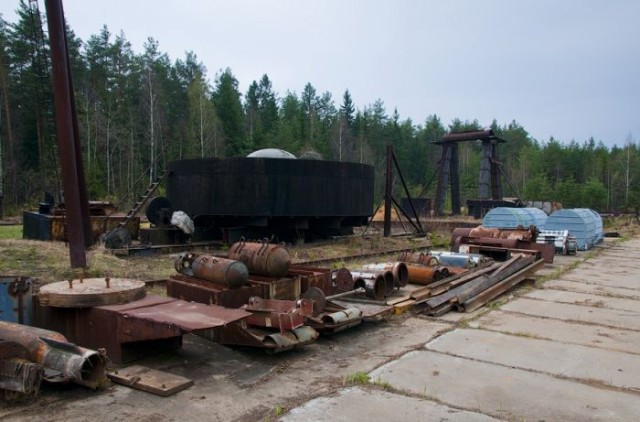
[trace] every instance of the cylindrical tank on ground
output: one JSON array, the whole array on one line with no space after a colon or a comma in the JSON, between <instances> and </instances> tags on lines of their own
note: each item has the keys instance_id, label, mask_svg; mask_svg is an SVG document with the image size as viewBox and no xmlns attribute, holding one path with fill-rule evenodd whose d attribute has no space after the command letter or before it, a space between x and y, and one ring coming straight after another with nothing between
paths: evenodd
<instances>
[{"instance_id":1,"label":"cylindrical tank on ground","mask_svg":"<svg viewBox=\"0 0 640 422\"><path fill-rule=\"evenodd\" d=\"M175 261L175 268L180 273L216 283L226 285L230 288L238 288L242 286L247 282L249 273L247 267L241 262L234 260L218 257L211 255L195 255L190 253L186 253L180 255Z\"/></svg>"},{"instance_id":2,"label":"cylindrical tank on ground","mask_svg":"<svg viewBox=\"0 0 640 422\"><path fill-rule=\"evenodd\" d=\"M274 277L282 277L288 272L291 262L291 257L287 250L281 245L269 244L266 239L259 243L241 241L233 244L230 248L228 254L228 258L237 260L243 262L247 267L251 274Z\"/></svg>"},{"instance_id":3,"label":"cylindrical tank on ground","mask_svg":"<svg viewBox=\"0 0 640 422\"><path fill-rule=\"evenodd\" d=\"M522 208L500 207L492 209L484 216L482 226L488 228L513 229L520 227L527 228L532 225L540 229L545 225L547 218L547 214L541 209L533 207Z\"/></svg>"},{"instance_id":4,"label":"cylindrical tank on ground","mask_svg":"<svg viewBox=\"0 0 640 422\"><path fill-rule=\"evenodd\" d=\"M568 230L570 235L575 236L578 250L587 250L597 243L602 238L602 220L598 213L590 209L584 208L576 208L572 209L564 209L556 211L550 215L544 227L544 230Z\"/></svg>"}]
</instances>

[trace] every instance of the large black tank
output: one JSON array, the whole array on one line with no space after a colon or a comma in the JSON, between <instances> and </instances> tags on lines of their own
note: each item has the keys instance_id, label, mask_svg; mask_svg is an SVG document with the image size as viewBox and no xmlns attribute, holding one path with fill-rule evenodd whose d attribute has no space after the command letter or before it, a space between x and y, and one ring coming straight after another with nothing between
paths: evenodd
<instances>
[{"instance_id":1,"label":"large black tank","mask_svg":"<svg viewBox=\"0 0 640 422\"><path fill-rule=\"evenodd\" d=\"M167 196L174 210L181 210L193 217L196 227L215 226L220 228L243 227L255 227L268 228L266 234L276 228L301 230L308 230L322 235L323 230L348 229L365 224L373 211L374 177L374 166L364 164L315 160L267 158L221 158L179 160L168 163L166 176Z\"/></svg>"}]
</instances>

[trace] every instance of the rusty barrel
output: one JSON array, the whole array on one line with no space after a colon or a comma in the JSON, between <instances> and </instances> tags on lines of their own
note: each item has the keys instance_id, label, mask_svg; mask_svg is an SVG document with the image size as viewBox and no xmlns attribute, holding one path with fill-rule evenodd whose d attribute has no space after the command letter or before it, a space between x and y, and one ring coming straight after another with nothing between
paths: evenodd
<instances>
[{"instance_id":1,"label":"rusty barrel","mask_svg":"<svg viewBox=\"0 0 640 422\"><path fill-rule=\"evenodd\" d=\"M386 294L387 286L386 288L387 282L384 275L380 273L379 274L363 272L352 272L354 280L354 288L364 288L366 296L379 301L383 300Z\"/></svg>"},{"instance_id":2,"label":"rusty barrel","mask_svg":"<svg viewBox=\"0 0 640 422\"><path fill-rule=\"evenodd\" d=\"M394 287L403 287L407 285L408 281L408 274L407 265L403 262L390 262L388 263L367 264L363 266L363 269L374 272L384 272L389 271L392 273L394 280Z\"/></svg>"},{"instance_id":3,"label":"rusty barrel","mask_svg":"<svg viewBox=\"0 0 640 422\"><path fill-rule=\"evenodd\" d=\"M234 243L230 248L228 254L229 259L240 261L246 265L251 274L272 277L281 277L287 274L291 263L291 258L287 250L281 245L277 245L269 244L266 238L261 242L248 242L242 241Z\"/></svg>"},{"instance_id":4,"label":"rusty barrel","mask_svg":"<svg viewBox=\"0 0 640 422\"><path fill-rule=\"evenodd\" d=\"M30 360L47 368L60 372L60 376L53 380L70 381L92 388L97 388L106 384L106 357L104 351L95 351L83 348L67 341L66 337L57 332L4 321L0 321L0 338L20 344L28 351Z\"/></svg>"}]
</instances>

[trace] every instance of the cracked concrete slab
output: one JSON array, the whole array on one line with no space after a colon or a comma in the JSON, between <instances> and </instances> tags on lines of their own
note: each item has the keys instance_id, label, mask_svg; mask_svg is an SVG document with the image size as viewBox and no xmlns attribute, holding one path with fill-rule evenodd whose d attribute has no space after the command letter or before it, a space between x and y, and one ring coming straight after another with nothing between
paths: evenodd
<instances>
[{"instance_id":1,"label":"cracked concrete slab","mask_svg":"<svg viewBox=\"0 0 640 422\"><path fill-rule=\"evenodd\" d=\"M640 299L640 289L632 289L620 287L613 287L561 279L546 281L541 287L545 289L551 289L571 291L585 293L608 296L620 297L632 299Z\"/></svg>"},{"instance_id":2,"label":"cracked concrete slab","mask_svg":"<svg viewBox=\"0 0 640 422\"><path fill-rule=\"evenodd\" d=\"M476 329L457 329L443 335L428 343L425 347L430 350L452 355L510 367L546 373L556 376L581 380L585 382L598 382L602 385L626 389L636 389L640 392L640 355L636 355L578 345L512 335Z\"/></svg>"},{"instance_id":3,"label":"cracked concrete slab","mask_svg":"<svg viewBox=\"0 0 640 422\"><path fill-rule=\"evenodd\" d=\"M614 309L640 313L640 301L631 299L614 298L605 296L585 293L572 292L559 290L552 290L547 289L543 290L534 290L524 295L525 298L557 302L562 303L573 304L591 307Z\"/></svg>"},{"instance_id":4,"label":"cracked concrete slab","mask_svg":"<svg viewBox=\"0 0 640 422\"><path fill-rule=\"evenodd\" d=\"M496 419L480 413L456 409L427 400L419 398L405 396L375 389L365 389L357 387L353 387L340 390L336 395L316 398L295 409L277 420L284 422L313 421L348 422L366 422L388 420L413 421L481 422L496 421Z\"/></svg>"},{"instance_id":5,"label":"cracked concrete slab","mask_svg":"<svg viewBox=\"0 0 640 422\"><path fill-rule=\"evenodd\" d=\"M603 308L590 307L578 305L545 301L524 298L520 298L502 305L500 309L504 311L514 312L524 314L577 322L588 323L598 325L640 331L640 313L636 312Z\"/></svg>"},{"instance_id":6,"label":"cracked concrete slab","mask_svg":"<svg viewBox=\"0 0 640 422\"><path fill-rule=\"evenodd\" d=\"M494 311L470 323L470 327L536 338L551 340L562 343L570 343L629 353L640 354L640 332L599 326L590 324L575 323L542 317L538 317L500 311Z\"/></svg>"},{"instance_id":7,"label":"cracked concrete slab","mask_svg":"<svg viewBox=\"0 0 640 422\"><path fill-rule=\"evenodd\" d=\"M558 421L624 421L635 420L640 411L640 401L636 394L604 389L544 374L461 358L426 350L412 352L373 371L370 375L388 382L395 388L436 400L446 405L482 413L498 418L511 420Z\"/></svg>"}]
</instances>

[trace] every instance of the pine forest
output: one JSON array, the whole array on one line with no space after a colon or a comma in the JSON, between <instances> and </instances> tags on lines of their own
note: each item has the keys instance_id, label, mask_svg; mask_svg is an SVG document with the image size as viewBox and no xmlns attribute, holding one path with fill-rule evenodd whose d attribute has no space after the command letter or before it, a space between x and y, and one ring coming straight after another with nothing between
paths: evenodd
<instances>
[{"instance_id":1,"label":"pine forest","mask_svg":"<svg viewBox=\"0 0 640 422\"><path fill-rule=\"evenodd\" d=\"M376 166L376 201L382 199L386 144L392 144L400 167L412 194L433 198L436 186L433 178L441 152L436 143L446 132L490 128L507 142L499 146L499 153L506 179L505 196L540 201L558 201L565 207L587 207L603 212L636 212L640 204L640 150L631 133L623 140L609 140L612 148L595 139L533 139L516 120L507 123L452 120L448 123L427 110L423 121L415 122L386 107L382 98L370 104L358 104L347 88L338 98L313 86L311 82L301 87L288 87L287 92L275 92L268 74L250 83L246 92L239 92L239 82L225 63L207 64L220 69L211 73L193 50L174 60L162 51L157 40L149 37L142 52L135 52L123 34L112 34L105 25L98 33L82 41L67 27L67 33L84 167L90 199L115 201L136 188L141 177L146 184L160 174L168 161L185 158L243 156L260 148L280 148L297 155L313 152L325 159L366 163ZM61 183L53 108L49 49L44 18L24 0L18 6L17 22L0 21L0 190L5 214L16 214L37 204L46 190L59 197ZM481 147L478 142L460 144L461 200L476 198Z\"/></svg>"}]
</instances>

